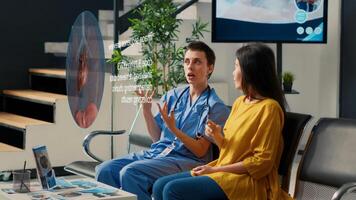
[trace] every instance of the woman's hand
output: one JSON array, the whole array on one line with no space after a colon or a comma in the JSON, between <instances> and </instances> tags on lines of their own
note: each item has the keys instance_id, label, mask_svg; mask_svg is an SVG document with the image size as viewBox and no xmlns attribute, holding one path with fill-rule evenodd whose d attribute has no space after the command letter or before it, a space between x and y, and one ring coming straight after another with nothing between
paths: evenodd
<instances>
[{"instance_id":1,"label":"woman's hand","mask_svg":"<svg viewBox=\"0 0 356 200\"><path fill-rule=\"evenodd\" d=\"M224 138L222 134L222 127L219 125L210 120L208 120L205 129L205 134L209 137L213 139L214 139L215 142L220 148Z\"/></svg>"},{"instance_id":2,"label":"woman's hand","mask_svg":"<svg viewBox=\"0 0 356 200\"><path fill-rule=\"evenodd\" d=\"M143 106L143 110L146 111L151 111L152 105L152 98L155 92L154 91L153 89L152 91L150 90L144 91L140 89L138 90L135 91L135 92L139 97L144 98L142 105Z\"/></svg>"},{"instance_id":3,"label":"woman's hand","mask_svg":"<svg viewBox=\"0 0 356 200\"><path fill-rule=\"evenodd\" d=\"M197 176L204 175L204 174L208 174L212 173L217 172L214 167L212 167L208 165L201 165L203 166L199 166L192 169L193 174Z\"/></svg>"},{"instance_id":4,"label":"woman's hand","mask_svg":"<svg viewBox=\"0 0 356 200\"><path fill-rule=\"evenodd\" d=\"M157 102L157 105L159 109L159 111L163 119L163 120L168 128L169 128L171 132L174 132L174 130L176 127L176 125L174 115L174 111L172 110L168 116L168 107L166 102L164 102L162 109L161 107Z\"/></svg>"}]
</instances>

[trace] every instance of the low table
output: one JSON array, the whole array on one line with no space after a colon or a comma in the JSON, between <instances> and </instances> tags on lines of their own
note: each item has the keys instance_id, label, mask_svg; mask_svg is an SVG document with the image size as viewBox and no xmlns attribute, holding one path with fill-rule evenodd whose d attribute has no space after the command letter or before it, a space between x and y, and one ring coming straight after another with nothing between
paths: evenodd
<instances>
[{"instance_id":1,"label":"low table","mask_svg":"<svg viewBox=\"0 0 356 200\"><path fill-rule=\"evenodd\" d=\"M85 178L77 179L72 179L58 178L56 183L60 186L50 190L42 190L41 186L37 180L31 180L30 187L31 192L27 193L17 193L12 190L12 182L0 182L0 199L3 200L135 200L137 199L136 195L132 194L116 188L98 182L92 179Z\"/></svg>"}]
</instances>

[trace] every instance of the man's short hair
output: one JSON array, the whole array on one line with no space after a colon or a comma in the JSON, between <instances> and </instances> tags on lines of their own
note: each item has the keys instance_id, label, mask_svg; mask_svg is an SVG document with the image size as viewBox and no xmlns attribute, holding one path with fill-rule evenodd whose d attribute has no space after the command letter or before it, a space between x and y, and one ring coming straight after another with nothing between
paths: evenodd
<instances>
[{"instance_id":1,"label":"man's short hair","mask_svg":"<svg viewBox=\"0 0 356 200\"><path fill-rule=\"evenodd\" d=\"M206 44L204 42L198 41L194 41L190 43L186 46L185 50L185 54L188 50L195 51L200 51L204 52L207 59L208 65L215 65L215 59L216 59L214 51Z\"/></svg>"}]
</instances>

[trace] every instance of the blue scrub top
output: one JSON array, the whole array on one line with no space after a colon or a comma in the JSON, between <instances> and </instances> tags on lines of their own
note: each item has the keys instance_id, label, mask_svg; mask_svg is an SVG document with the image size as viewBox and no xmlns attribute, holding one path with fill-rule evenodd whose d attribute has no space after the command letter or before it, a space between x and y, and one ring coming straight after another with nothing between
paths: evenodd
<instances>
[{"instance_id":1,"label":"blue scrub top","mask_svg":"<svg viewBox=\"0 0 356 200\"><path fill-rule=\"evenodd\" d=\"M182 95L177 104L174 111L176 126L183 132L193 138L197 137L197 132L203 135L205 131L205 126L208 113L211 120L223 127L229 115L230 110L217 95L214 89L211 89L208 104L210 112L207 107L207 101L209 90L205 90L195 102L191 103L189 96L189 89L185 90L187 88L181 87L183 88L178 88L168 91L161 99L161 106L163 102L167 102L168 109L170 112L173 108L180 95ZM160 154L163 150L170 146L172 146L175 136L166 126L162 118L160 112L155 116L155 120L161 131L161 135L160 140L152 144L150 150L145 152L145 156L148 157L153 158ZM167 156L179 157L196 160L196 161L204 163L210 162L213 159L212 144L207 154L201 158L196 157L191 151L187 149L181 141L178 138L175 142L175 146L173 151ZM208 140L212 141L213 140L204 135Z\"/></svg>"}]
</instances>

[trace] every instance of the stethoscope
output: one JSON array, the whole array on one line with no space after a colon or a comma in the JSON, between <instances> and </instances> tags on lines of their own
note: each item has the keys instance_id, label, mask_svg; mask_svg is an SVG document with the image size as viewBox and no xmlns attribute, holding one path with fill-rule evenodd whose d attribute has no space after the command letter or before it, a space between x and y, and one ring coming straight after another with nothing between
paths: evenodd
<instances>
[{"instance_id":1,"label":"stethoscope","mask_svg":"<svg viewBox=\"0 0 356 200\"><path fill-rule=\"evenodd\" d=\"M196 101L197 103L201 96L202 97L205 91L208 90L208 93L205 104L204 104L200 114L199 113L199 118L196 124L195 130L194 128L196 138L198 139L203 137L203 133L199 133L198 130L198 129L203 113L207 111L207 113L204 125L208 118L209 112L210 114L209 100L211 93L211 89L209 85L208 86L197 99ZM185 88L178 97L171 111L172 111L176 110L177 106L178 103L184 94L184 93L188 91L189 87L189 86ZM174 148L175 146L175 142L176 142L178 138L176 137L175 137L172 143L172 147ZM180 117L179 122L181 121L182 115L181 113Z\"/></svg>"}]
</instances>

